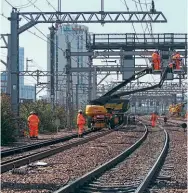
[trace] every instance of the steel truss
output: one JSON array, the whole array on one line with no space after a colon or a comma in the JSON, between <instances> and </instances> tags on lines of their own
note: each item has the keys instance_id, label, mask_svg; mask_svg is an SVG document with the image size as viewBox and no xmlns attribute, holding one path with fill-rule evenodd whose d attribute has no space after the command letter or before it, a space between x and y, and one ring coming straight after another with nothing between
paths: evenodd
<instances>
[{"instance_id":1,"label":"steel truss","mask_svg":"<svg viewBox=\"0 0 188 193\"><path fill-rule=\"evenodd\" d=\"M148 12L124 12L120 11L116 12L106 12L102 11L104 12L20 12L19 15L29 21L27 24L25 24L19 28L18 33L21 33L38 23L104 23L136 23L145 23L149 22L158 23L165 23L168 21L167 20L162 12L156 12L152 13Z\"/></svg>"},{"instance_id":2,"label":"steel truss","mask_svg":"<svg viewBox=\"0 0 188 193\"><path fill-rule=\"evenodd\" d=\"M0 38L2 39L2 43L1 44L5 46L0 46L0 48L8 48L8 36L11 34L0 34Z\"/></svg>"},{"instance_id":3,"label":"steel truss","mask_svg":"<svg viewBox=\"0 0 188 193\"><path fill-rule=\"evenodd\" d=\"M119 51L110 51L106 50L104 51L99 51L83 52L71 52L71 56L92 56L94 59L100 56L129 56L131 55L143 57L145 58L147 56L151 57L151 56L153 52L154 51L123 51L125 50ZM161 54L167 56L169 56L169 51L162 51ZM187 54L186 51L180 51L179 53L184 56Z\"/></svg>"},{"instance_id":4,"label":"steel truss","mask_svg":"<svg viewBox=\"0 0 188 193\"><path fill-rule=\"evenodd\" d=\"M96 50L111 49L118 49L118 51L121 47L123 50L148 49L171 50L177 49L175 50L186 50L187 46L187 34L165 33L155 33L151 35L152 34L138 34L132 33L120 34L122 33L117 34L113 33L108 33L110 34L88 34L87 40L86 43L87 47L91 47L91 48Z\"/></svg>"},{"instance_id":5,"label":"steel truss","mask_svg":"<svg viewBox=\"0 0 188 193\"><path fill-rule=\"evenodd\" d=\"M140 96L144 95L151 96L162 96L176 94L182 94L186 92L187 92L188 85L187 82L182 82L181 86L180 88L179 83L174 83L170 82L170 83L165 82L161 88L160 89L156 89L142 92L132 94L129 96ZM121 89L121 91L128 91L135 90L152 86L156 84L156 82L134 82L130 84ZM115 82L112 86L108 85L106 88L104 85L99 87L98 90L99 92L97 93L106 93L109 89L109 88L113 87L117 85Z\"/></svg>"},{"instance_id":6,"label":"steel truss","mask_svg":"<svg viewBox=\"0 0 188 193\"><path fill-rule=\"evenodd\" d=\"M9 74L11 71L11 105L13 112L17 115L19 115L19 59L18 55L19 51L19 35L33 26L39 23L56 23L60 24L65 23L103 23L101 24L108 23L130 23L135 22L139 23L148 22L162 23L168 22L162 12L156 12L158 11L152 12L104 12L103 10L100 12L59 12L61 11L55 12L18 12L14 7L9 18L11 30L10 31L10 40L9 45L11 45L9 49L10 53L10 60L8 65L11 69L8 69ZM19 22L20 22L21 18L25 18L28 22L20 26ZM70 75L68 72L67 77ZM71 56L66 56L67 58Z\"/></svg>"}]
</instances>

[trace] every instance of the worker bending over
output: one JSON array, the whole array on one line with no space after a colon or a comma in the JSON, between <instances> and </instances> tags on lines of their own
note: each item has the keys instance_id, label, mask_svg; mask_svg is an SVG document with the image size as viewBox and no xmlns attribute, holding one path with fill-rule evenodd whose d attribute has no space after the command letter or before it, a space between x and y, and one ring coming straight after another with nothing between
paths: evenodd
<instances>
[{"instance_id":1,"label":"worker bending over","mask_svg":"<svg viewBox=\"0 0 188 193\"><path fill-rule=\"evenodd\" d=\"M83 136L84 126L86 122L84 117L82 113L82 110L79 110L78 113L77 118L78 132L78 137L82 137Z\"/></svg>"},{"instance_id":2,"label":"worker bending over","mask_svg":"<svg viewBox=\"0 0 188 193\"><path fill-rule=\"evenodd\" d=\"M179 52L175 52L175 53L172 57L172 59L175 65L175 69L178 69L179 71L180 67L181 61L182 60L180 55Z\"/></svg>"},{"instance_id":3,"label":"worker bending over","mask_svg":"<svg viewBox=\"0 0 188 193\"><path fill-rule=\"evenodd\" d=\"M37 138L38 140L38 129L40 120L39 119L37 115L37 113L33 112L31 112L29 117L28 118L29 133L31 139L33 138Z\"/></svg>"},{"instance_id":4,"label":"worker bending over","mask_svg":"<svg viewBox=\"0 0 188 193\"><path fill-rule=\"evenodd\" d=\"M157 113L153 112L151 116L151 126L154 127L156 126L157 117Z\"/></svg>"},{"instance_id":5,"label":"worker bending over","mask_svg":"<svg viewBox=\"0 0 188 193\"><path fill-rule=\"evenodd\" d=\"M154 51L154 53L152 55L152 61L154 70L160 70L161 68L161 59L158 51Z\"/></svg>"}]
</instances>

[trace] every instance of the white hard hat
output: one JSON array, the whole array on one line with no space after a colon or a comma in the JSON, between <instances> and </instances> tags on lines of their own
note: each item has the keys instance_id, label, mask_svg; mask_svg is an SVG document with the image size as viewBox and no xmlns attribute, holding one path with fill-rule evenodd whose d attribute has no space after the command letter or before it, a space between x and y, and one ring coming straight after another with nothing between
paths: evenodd
<instances>
[{"instance_id":1,"label":"white hard hat","mask_svg":"<svg viewBox=\"0 0 188 193\"><path fill-rule=\"evenodd\" d=\"M82 112L82 110L78 110L78 113Z\"/></svg>"}]
</instances>

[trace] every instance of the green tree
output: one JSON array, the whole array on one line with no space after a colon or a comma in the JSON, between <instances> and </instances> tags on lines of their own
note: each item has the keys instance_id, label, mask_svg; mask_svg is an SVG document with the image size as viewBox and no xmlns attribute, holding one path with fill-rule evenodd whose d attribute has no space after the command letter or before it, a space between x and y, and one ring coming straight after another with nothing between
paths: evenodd
<instances>
[{"instance_id":1,"label":"green tree","mask_svg":"<svg viewBox=\"0 0 188 193\"><path fill-rule=\"evenodd\" d=\"M48 132L52 132L56 131L56 127L54 121L56 118L60 119L61 126L59 127L64 128L66 124L66 120L64 108L61 106L56 106L54 112L54 113L52 116L51 108L50 104L43 100L39 100L35 102L22 103L20 110L20 116L26 120L27 120L28 117L31 111L34 111L39 114L38 115L40 120L39 131L41 133Z\"/></svg>"},{"instance_id":2,"label":"green tree","mask_svg":"<svg viewBox=\"0 0 188 193\"><path fill-rule=\"evenodd\" d=\"M1 145L5 145L9 143L14 142L16 139L16 128L17 130L13 117L14 119L14 115L11 112L10 99L7 95L3 94L1 96Z\"/></svg>"}]
</instances>

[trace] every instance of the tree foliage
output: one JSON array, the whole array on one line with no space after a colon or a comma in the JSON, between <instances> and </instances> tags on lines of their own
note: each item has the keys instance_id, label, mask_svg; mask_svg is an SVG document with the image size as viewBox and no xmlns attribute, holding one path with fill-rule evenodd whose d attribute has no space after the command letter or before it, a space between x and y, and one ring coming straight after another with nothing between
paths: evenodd
<instances>
[{"instance_id":1,"label":"tree foliage","mask_svg":"<svg viewBox=\"0 0 188 193\"><path fill-rule=\"evenodd\" d=\"M1 133L2 145L15 141L15 139L18 133L23 133L23 129L29 130L28 129L27 120L30 113L32 111L36 112L38 115L40 120L39 129L39 133L43 133L52 132L56 131L57 128L55 124L55 119L59 119L60 120L60 124L59 128L62 129L66 127L66 117L67 115L64 107L62 106L55 106L54 113L52 113L51 109L51 105L44 100L39 100L35 102L25 102L21 104L20 105L20 118L19 118L21 125L15 123L18 123L15 118L11 111L10 100L10 99L7 95L3 94L2 93L1 100Z\"/></svg>"},{"instance_id":2,"label":"tree foliage","mask_svg":"<svg viewBox=\"0 0 188 193\"><path fill-rule=\"evenodd\" d=\"M43 100L39 100L35 102L22 103L20 110L20 116L26 120L27 120L28 117L31 111L33 111L37 113L39 117L40 121L39 130L40 133L45 132L52 132L56 131L56 126L54 122L54 121L56 118L60 119L61 126L59 127L63 128L66 126L65 111L63 107L61 106L56 106L53 115L52 113L50 104Z\"/></svg>"},{"instance_id":3,"label":"tree foliage","mask_svg":"<svg viewBox=\"0 0 188 193\"><path fill-rule=\"evenodd\" d=\"M17 129L15 123L14 118L13 120L14 116L11 112L10 99L8 95L2 94L1 97L1 145L5 145L14 141L15 141L16 129Z\"/></svg>"}]
</instances>

